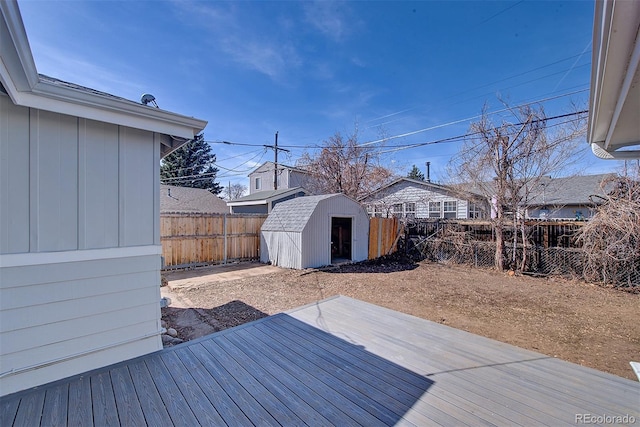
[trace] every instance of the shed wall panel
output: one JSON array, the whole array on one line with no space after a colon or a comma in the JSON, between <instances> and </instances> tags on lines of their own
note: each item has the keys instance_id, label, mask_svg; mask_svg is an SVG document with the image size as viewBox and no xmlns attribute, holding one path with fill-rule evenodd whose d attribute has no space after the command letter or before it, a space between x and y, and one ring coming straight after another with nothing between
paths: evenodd
<instances>
[{"instance_id":1,"label":"shed wall panel","mask_svg":"<svg viewBox=\"0 0 640 427\"><path fill-rule=\"evenodd\" d=\"M331 264L331 254L330 250L331 238L331 217L352 217L352 261L360 261L368 259L368 245L369 219L365 210L356 202L344 196L338 196L321 200L304 229L303 268L310 267L317 267Z\"/></svg>"},{"instance_id":2,"label":"shed wall panel","mask_svg":"<svg viewBox=\"0 0 640 427\"><path fill-rule=\"evenodd\" d=\"M0 270L0 299L2 306L0 313L0 377L0 395L6 394L157 350L162 347L159 335L160 300L159 279L160 255L145 255L45 264L40 263L32 265L28 262ZM24 259L43 254L23 254ZM152 247L153 251L159 251L159 247Z\"/></svg>"},{"instance_id":3,"label":"shed wall panel","mask_svg":"<svg viewBox=\"0 0 640 427\"><path fill-rule=\"evenodd\" d=\"M0 93L0 249L0 253L20 253L29 251L29 108L15 106L8 96Z\"/></svg>"},{"instance_id":4,"label":"shed wall panel","mask_svg":"<svg viewBox=\"0 0 640 427\"><path fill-rule=\"evenodd\" d=\"M300 269L304 268L302 260L302 233L296 232L276 231L278 232L268 231L262 232L261 243L261 262L270 262L274 265L286 268Z\"/></svg>"}]
</instances>

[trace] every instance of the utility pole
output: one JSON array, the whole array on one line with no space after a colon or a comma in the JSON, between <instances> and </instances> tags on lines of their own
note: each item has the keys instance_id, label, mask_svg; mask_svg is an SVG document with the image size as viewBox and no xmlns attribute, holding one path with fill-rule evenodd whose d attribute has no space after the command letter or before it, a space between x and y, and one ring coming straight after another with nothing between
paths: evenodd
<instances>
[{"instance_id":1,"label":"utility pole","mask_svg":"<svg viewBox=\"0 0 640 427\"><path fill-rule=\"evenodd\" d=\"M277 190L278 167L278 151L281 151L290 152L290 150L278 147L278 133L276 130L275 136L275 140L274 145L264 145L265 148L269 148L274 150L274 190Z\"/></svg>"}]
</instances>

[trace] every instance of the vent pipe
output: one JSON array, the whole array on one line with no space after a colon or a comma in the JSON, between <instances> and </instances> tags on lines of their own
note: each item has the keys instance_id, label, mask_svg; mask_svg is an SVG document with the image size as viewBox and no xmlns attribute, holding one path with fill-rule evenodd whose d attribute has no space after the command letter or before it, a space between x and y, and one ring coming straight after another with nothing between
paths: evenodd
<instances>
[{"instance_id":1,"label":"vent pipe","mask_svg":"<svg viewBox=\"0 0 640 427\"><path fill-rule=\"evenodd\" d=\"M430 180L430 163L428 160L426 163L426 182L428 183L432 182Z\"/></svg>"}]
</instances>

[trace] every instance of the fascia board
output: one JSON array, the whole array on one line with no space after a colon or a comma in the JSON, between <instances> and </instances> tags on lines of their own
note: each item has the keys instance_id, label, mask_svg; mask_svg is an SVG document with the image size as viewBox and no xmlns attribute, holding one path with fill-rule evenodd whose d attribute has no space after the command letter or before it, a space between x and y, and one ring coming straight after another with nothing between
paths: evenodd
<instances>
[{"instance_id":1,"label":"fascia board","mask_svg":"<svg viewBox=\"0 0 640 427\"><path fill-rule=\"evenodd\" d=\"M178 115L161 110L116 99L109 99L92 94L60 87L43 82L39 82L31 92L17 92L13 97L15 103L22 106L50 111L151 131L191 139L205 127L207 122L202 120Z\"/></svg>"},{"instance_id":2,"label":"fascia board","mask_svg":"<svg viewBox=\"0 0 640 427\"><path fill-rule=\"evenodd\" d=\"M29 90L37 84L38 80L38 75L18 6L16 0L9 0L7 1L0 1L0 13L2 17L0 32L4 40L0 41L3 49L2 54L3 62L5 56L14 58L14 64L5 64L3 72L7 72L13 82L14 87L18 90ZM5 37L7 37L12 41L9 42Z\"/></svg>"},{"instance_id":3,"label":"fascia board","mask_svg":"<svg viewBox=\"0 0 640 427\"><path fill-rule=\"evenodd\" d=\"M239 206L260 205L265 205L267 204L267 200L257 200L253 201L235 202L231 201L227 202L227 206Z\"/></svg>"},{"instance_id":4,"label":"fascia board","mask_svg":"<svg viewBox=\"0 0 640 427\"><path fill-rule=\"evenodd\" d=\"M640 2L633 2L605 0L596 2L594 22L591 86L588 132L588 142L592 144L596 143L600 150L613 151L619 146L611 146L610 138L617 118L616 111L619 110L628 93L624 89L623 84L633 78L633 71L637 65L638 48L637 43L639 26Z\"/></svg>"}]
</instances>

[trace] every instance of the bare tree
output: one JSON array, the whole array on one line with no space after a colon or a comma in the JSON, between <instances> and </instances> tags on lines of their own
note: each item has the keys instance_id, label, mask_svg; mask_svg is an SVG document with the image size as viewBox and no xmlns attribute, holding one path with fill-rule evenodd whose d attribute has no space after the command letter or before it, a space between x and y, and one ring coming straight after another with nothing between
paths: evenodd
<instances>
[{"instance_id":1,"label":"bare tree","mask_svg":"<svg viewBox=\"0 0 640 427\"><path fill-rule=\"evenodd\" d=\"M640 286L640 208L640 167L636 172L625 176L616 176L602 184L610 190L605 197L600 200L593 216L580 230L577 239L582 245L586 260L584 274L586 278L619 285Z\"/></svg>"},{"instance_id":2,"label":"bare tree","mask_svg":"<svg viewBox=\"0 0 640 427\"><path fill-rule=\"evenodd\" d=\"M230 184L228 186L224 187L223 191L223 195L226 200L234 200L244 196L247 190L247 186L246 185L239 183Z\"/></svg>"},{"instance_id":3,"label":"bare tree","mask_svg":"<svg viewBox=\"0 0 640 427\"><path fill-rule=\"evenodd\" d=\"M585 125L583 116L577 112L567 115L572 118L559 125L550 125L542 107L535 108L528 105L510 111L514 118L514 122L503 121L498 126L492 122L485 106L480 120L471 125L470 134L457 154L452 159L449 165L451 175L460 183L466 183L463 187L467 192L471 188L491 202L491 219L496 239L495 267L501 270L505 268L505 230L511 225L513 229L513 249L510 263L512 268L523 270L527 259L525 216L525 210L529 201L543 191L541 180L546 176L556 175L575 160L579 142L578 137L585 133ZM522 244L522 254L519 260L515 257L519 233Z\"/></svg>"},{"instance_id":4,"label":"bare tree","mask_svg":"<svg viewBox=\"0 0 640 427\"><path fill-rule=\"evenodd\" d=\"M323 143L323 147L316 154L304 153L298 161L298 166L309 172L310 178L306 185L311 192L318 193L342 193L356 200L384 184L392 178L393 174L391 169L381 164L372 146L361 146L358 142L357 126L353 133L344 138L338 131Z\"/></svg>"}]
</instances>

